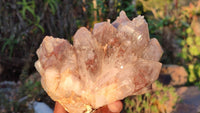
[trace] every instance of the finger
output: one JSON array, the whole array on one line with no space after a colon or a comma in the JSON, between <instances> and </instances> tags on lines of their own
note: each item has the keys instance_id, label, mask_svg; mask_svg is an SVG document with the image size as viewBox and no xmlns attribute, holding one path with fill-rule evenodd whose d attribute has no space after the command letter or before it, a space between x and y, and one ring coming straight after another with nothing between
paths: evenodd
<instances>
[{"instance_id":1,"label":"finger","mask_svg":"<svg viewBox=\"0 0 200 113\"><path fill-rule=\"evenodd\" d=\"M110 111L108 107L109 106L104 106L96 110L95 111L94 113L114 113Z\"/></svg>"},{"instance_id":2,"label":"finger","mask_svg":"<svg viewBox=\"0 0 200 113\"><path fill-rule=\"evenodd\" d=\"M54 110L54 113L68 113L63 107L62 105L57 102L56 102Z\"/></svg>"},{"instance_id":3,"label":"finger","mask_svg":"<svg viewBox=\"0 0 200 113\"><path fill-rule=\"evenodd\" d=\"M122 102L121 101L118 101L114 102L108 105L108 107L111 112L120 112L122 110L123 106Z\"/></svg>"}]
</instances>

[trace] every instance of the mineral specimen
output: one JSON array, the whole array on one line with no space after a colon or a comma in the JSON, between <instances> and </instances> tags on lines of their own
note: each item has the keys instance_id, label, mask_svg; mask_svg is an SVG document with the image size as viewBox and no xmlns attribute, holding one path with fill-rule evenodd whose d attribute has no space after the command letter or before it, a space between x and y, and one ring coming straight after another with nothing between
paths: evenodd
<instances>
[{"instance_id":1,"label":"mineral specimen","mask_svg":"<svg viewBox=\"0 0 200 113\"><path fill-rule=\"evenodd\" d=\"M117 19L113 23L107 22L96 23L92 33L83 27L76 32L73 38L73 46L67 40L56 38L49 36L45 37L37 52L39 58L34 65L41 75L41 82L44 89L52 99L59 102L69 113L80 113L92 110L121 99L131 95L135 95L145 93L151 85L158 77L162 64L158 62L163 52L157 40L149 38L148 25L142 16L138 16L131 21L127 17L124 11L122 11Z\"/></svg>"}]
</instances>

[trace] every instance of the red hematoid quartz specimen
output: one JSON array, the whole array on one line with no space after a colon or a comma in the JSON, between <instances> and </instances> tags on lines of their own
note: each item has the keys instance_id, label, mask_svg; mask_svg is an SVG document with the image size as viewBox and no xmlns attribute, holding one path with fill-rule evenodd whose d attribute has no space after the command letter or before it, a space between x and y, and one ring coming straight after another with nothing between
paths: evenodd
<instances>
[{"instance_id":1,"label":"red hematoid quartz specimen","mask_svg":"<svg viewBox=\"0 0 200 113\"><path fill-rule=\"evenodd\" d=\"M34 65L41 75L41 82L44 89L53 100L59 102L69 113L81 113L95 109L115 101L120 100L128 96L145 93L151 85L158 77L162 64L158 62L163 52L159 43L155 38L151 39L149 37L148 25L142 16L138 16L131 21L127 17L124 11L121 11L120 15L113 23L107 22L96 23L92 32L88 31L85 27L80 28L75 34L73 38L73 46L67 40L56 38L49 36L45 37L37 52L39 58Z\"/></svg>"}]
</instances>

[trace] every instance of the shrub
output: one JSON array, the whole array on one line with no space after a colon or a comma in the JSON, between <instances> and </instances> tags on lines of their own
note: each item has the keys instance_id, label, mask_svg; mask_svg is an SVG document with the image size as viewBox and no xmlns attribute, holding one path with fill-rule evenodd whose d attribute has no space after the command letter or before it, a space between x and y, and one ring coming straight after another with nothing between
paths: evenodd
<instances>
[{"instance_id":1,"label":"shrub","mask_svg":"<svg viewBox=\"0 0 200 113\"><path fill-rule=\"evenodd\" d=\"M139 95L126 98L124 102L125 104L124 108L125 112L130 113L166 113L166 112L168 113L172 111L173 110L173 106L176 104L178 97L175 91L175 88L171 87L163 86L160 82L156 81L153 86L153 91L145 94L143 95Z\"/></svg>"},{"instance_id":2,"label":"shrub","mask_svg":"<svg viewBox=\"0 0 200 113\"><path fill-rule=\"evenodd\" d=\"M199 17L200 11L200 0L195 4L197 5L193 5L191 2L189 6L186 6L182 8L183 12L182 11L184 17L186 18L189 25L186 30L186 37L183 39L182 39L180 44L182 47L181 53L179 55L183 60L184 64L186 64L186 67L189 73L188 80L189 83L195 83L199 84L200 76L200 20L200 15Z\"/></svg>"}]
</instances>

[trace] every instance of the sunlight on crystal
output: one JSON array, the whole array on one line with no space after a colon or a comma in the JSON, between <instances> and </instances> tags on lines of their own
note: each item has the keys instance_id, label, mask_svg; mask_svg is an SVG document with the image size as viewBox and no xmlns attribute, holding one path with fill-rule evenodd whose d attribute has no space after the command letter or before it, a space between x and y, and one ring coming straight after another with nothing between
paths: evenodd
<instances>
[{"instance_id":1,"label":"sunlight on crystal","mask_svg":"<svg viewBox=\"0 0 200 113\"><path fill-rule=\"evenodd\" d=\"M139 35L137 39L140 40L141 39L141 35Z\"/></svg>"}]
</instances>

